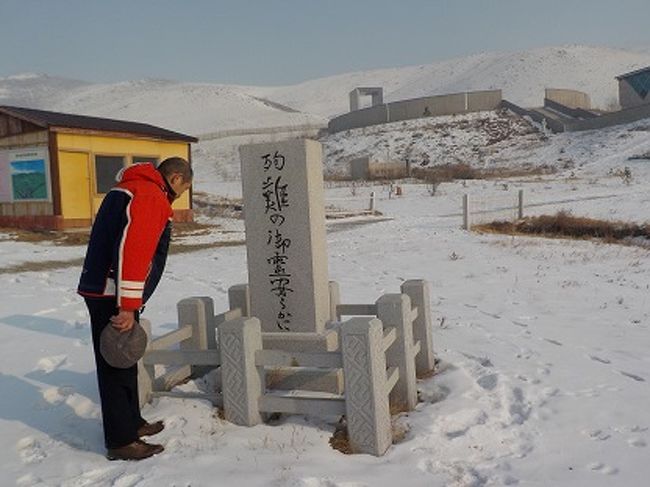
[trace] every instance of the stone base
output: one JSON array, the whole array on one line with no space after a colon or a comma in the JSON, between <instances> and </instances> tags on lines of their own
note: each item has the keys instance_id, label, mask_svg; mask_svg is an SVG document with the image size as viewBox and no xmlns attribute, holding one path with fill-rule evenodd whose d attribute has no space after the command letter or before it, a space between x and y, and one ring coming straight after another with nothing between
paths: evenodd
<instances>
[{"instance_id":1,"label":"stone base","mask_svg":"<svg viewBox=\"0 0 650 487\"><path fill-rule=\"evenodd\" d=\"M267 370L266 375L266 387L270 389L281 390L298 390L324 392L334 394L343 394L343 378L342 369L323 369L304 367L293 367L291 368L279 367Z\"/></svg>"},{"instance_id":2,"label":"stone base","mask_svg":"<svg viewBox=\"0 0 650 487\"><path fill-rule=\"evenodd\" d=\"M263 349L283 350L294 352L313 352L334 351L338 349L338 334L336 330L325 330L321 333L300 333L278 332L270 332L262 333Z\"/></svg>"}]
</instances>

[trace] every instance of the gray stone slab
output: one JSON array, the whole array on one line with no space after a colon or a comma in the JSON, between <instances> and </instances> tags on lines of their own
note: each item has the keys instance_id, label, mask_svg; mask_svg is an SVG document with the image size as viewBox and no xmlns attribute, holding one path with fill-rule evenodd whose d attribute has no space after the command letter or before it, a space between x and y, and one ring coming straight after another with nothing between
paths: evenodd
<instances>
[{"instance_id":1,"label":"gray stone slab","mask_svg":"<svg viewBox=\"0 0 650 487\"><path fill-rule=\"evenodd\" d=\"M298 140L242 146L240 150L251 308L250 314L260 319L263 332L290 332L321 333L330 316L322 164L322 150L319 142L308 140Z\"/></svg>"}]
</instances>

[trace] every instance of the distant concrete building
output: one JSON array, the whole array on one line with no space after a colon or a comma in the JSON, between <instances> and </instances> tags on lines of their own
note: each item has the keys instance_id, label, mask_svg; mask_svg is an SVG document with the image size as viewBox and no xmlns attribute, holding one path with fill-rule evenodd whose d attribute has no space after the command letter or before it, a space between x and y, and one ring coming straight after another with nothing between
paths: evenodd
<instances>
[{"instance_id":1,"label":"distant concrete building","mask_svg":"<svg viewBox=\"0 0 650 487\"><path fill-rule=\"evenodd\" d=\"M368 155L350 161L350 175L353 180L377 180L400 179L408 176L406 164L392 161L379 161L371 159Z\"/></svg>"},{"instance_id":2,"label":"distant concrete building","mask_svg":"<svg viewBox=\"0 0 650 487\"><path fill-rule=\"evenodd\" d=\"M619 83L619 103L622 109L632 108L642 105L650 104L650 66L642 69L627 73L616 77Z\"/></svg>"},{"instance_id":3,"label":"distant concrete building","mask_svg":"<svg viewBox=\"0 0 650 487\"><path fill-rule=\"evenodd\" d=\"M350 107L350 112L355 111L359 109L360 105L360 100L361 96L371 96L371 107L383 104L383 88L379 87L357 87L349 93Z\"/></svg>"}]
</instances>

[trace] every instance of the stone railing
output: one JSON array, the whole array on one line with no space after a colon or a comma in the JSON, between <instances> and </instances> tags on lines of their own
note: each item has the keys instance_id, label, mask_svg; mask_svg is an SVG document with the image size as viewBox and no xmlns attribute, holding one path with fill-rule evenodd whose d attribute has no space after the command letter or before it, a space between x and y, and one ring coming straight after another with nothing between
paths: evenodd
<instances>
[{"instance_id":1,"label":"stone railing","mask_svg":"<svg viewBox=\"0 0 650 487\"><path fill-rule=\"evenodd\" d=\"M434 368L428 286L425 281L413 280L404 282L400 293L383 295L373 304L340 304L338 284L330 282L330 326L338 331L339 346L337 351L290 351L264 348L260 320L249 315L250 297L247 284L229 288L230 311L214 316L212 299L204 297L187 298L178 303L179 328L152 341L139 365L139 384L142 403L157 397L203 398L223 407L225 418L236 424L250 426L261 423L268 413L306 414L320 416L345 415L352 452L382 455L392 443L390 411L412 411L417 403L416 376L431 373ZM269 378L278 370L285 371L295 369L299 379L304 369L318 369L329 378L332 371L342 372L344 387L324 395L321 389L278 387ZM221 367L221 390L203 393L170 392L171 387L189 378L205 372L206 368ZM159 377L155 376L155 364L178 367ZM150 324L143 319L144 328L150 333ZM342 316L353 317L341 323ZM180 349L169 350L178 344Z\"/></svg>"}]
</instances>

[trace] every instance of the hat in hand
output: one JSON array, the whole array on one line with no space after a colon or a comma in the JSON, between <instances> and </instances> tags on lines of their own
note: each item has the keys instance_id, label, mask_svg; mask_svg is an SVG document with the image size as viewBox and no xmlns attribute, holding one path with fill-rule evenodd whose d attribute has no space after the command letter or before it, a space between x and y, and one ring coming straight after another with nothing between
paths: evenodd
<instances>
[{"instance_id":1,"label":"hat in hand","mask_svg":"<svg viewBox=\"0 0 650 487\"><path fill-rule=\"evenodd\" d=\"M136 364L144 355L147 344L147 336L145 331L139 323L135 322L133 327L129 331L121 332L109 323L102 332L100 338L100 350L101 354L108 364L117 368L129 368Z\"/></svg>"}]
</instances>

